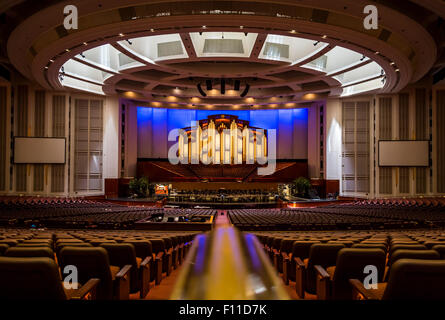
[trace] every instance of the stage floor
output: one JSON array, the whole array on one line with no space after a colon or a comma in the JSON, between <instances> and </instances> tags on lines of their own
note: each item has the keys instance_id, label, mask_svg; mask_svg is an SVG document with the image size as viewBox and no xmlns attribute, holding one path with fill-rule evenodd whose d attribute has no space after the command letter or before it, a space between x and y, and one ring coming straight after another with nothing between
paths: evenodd
<instances>
[{"instance_id":1,"label":"stage floor","mask_svg":"<svg viewBox=\"0 0 445 320\"><path fill-rule=\"evenodd\" d=\"M315 207L350 202L353 200L348 200L340 199L342 200L330 199L304 199L285 202L286 201L268 202L256 202L244 203L246 202L230 203L226 202L220 203L198 202L172 202L174 201L161 202L154 199L141 199L119 198L108 198L107 201L124 205L131 206L156 207L175 206L182 208L192 208L197 207L202 208L221 209L260 208L292 208Z\"/></svg>"}]
</instances>

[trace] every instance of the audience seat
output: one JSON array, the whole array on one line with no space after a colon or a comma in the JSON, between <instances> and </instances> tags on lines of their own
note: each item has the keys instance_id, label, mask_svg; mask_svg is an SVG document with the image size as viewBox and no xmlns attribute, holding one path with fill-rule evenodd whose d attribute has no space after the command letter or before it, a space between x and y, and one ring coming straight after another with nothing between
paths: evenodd
<instances>
[{"instance_id":1,"label":"audience seat","mask_svg":"<svg viewBox=\"0 0 445 320\"><path fill-rule=\"evenodd\" d=\"M364 273L365 267L369 265L375 266L377 269L378 280L380 283L383 279L385 269L386 255L384 251L380 249L343 248L339 251L335 265L326 269L319 265L314 266L317 272L317 297L321 300L351 300L353 297L352 289L349 283L349 279L364 279L368 275Z\"/></svg>"},{"instance_id":2,"label":"audience seat","mask_svg":"<svg viewBox=\"0 0 445 320\"><path fill-rule=\"evenodd\" d=\"M154 266L154 271L155 281L156 285L160 284L162 280L162 273L170 269L172 261L171 253L170 255L166 249L164 240L160 238L151 238L147 239L152 243L153 254Z\"/></svg>"},{"instance_id":3,"label":"audience seat","mask_svg":"<svg viewBox=\"0 0 445 320\"><path fill-rule=\"evenodd\" d=\"M303 261L309 257L310 248L313 244L320 243L319 241L293 241L292 247L292 251L288 258L285 255L283 258L283 274L286 285L288 283L287 279L294 281L296 281L296 275L297 261L303 264ZM298 293L304 295L304 292L300 292Z\"/></svg>"},{"instance_id":4,"label":"audience seat","mask_svg":"<svg viewBox=\"0 0 445 320\"><path fill-rule=\"evenodd\" d=\"M378 290L372 289L366 289L360 280L351 278L350 282L353 287L355 299L378 300L411 300L415 301L422 300L445 300L445 260L428 260L406 259L400 259L392 265L389 279L387 283L378 283Z\"/></svg>"},{"instance_id":5,"label":"audience seat","mask_svg":"<svg viewBox=\"0 0 445 320\"><path fill-rule=\"evenodd\" d=\"M130 281L130 272L131 266L126 266L121 269L117 267L111 268L109 257L107 252L104 248L98 247L78 247L68 246L60 250L59 264L62 271L66 265L72 265L77 266L79 278L79 283L83 284L90 278L97 278L101 280L97 290L97 299L102 300L109 300L114 299L121 300L125 300L129 299Z\"/></svg>"},{"instance_id":6,"label":"audience seat","mask_svg":"<svg viewBox=\"0 0 445 320\"><path fill-rule=\"evenodd\" d=\"M316 294L316 275L315 266L319 265L326 269L331 266L335 266L338 251L346 247L342 244L332 244L323 243L319 244L313 244L310 248L309 258L306 263L298 259L296 261L296 291L300 298L304 298L305 292L312 294Z\"/></svg>"},{"instance_id":7,"label":"audience seat","mask_svg":"<svg viewBox=\"0 0 445 320\"><path fill-rule=\"evenodd\" d=\"M4 254L7 250L9 247L9 245L4 243L3 243L1 244L0 245L0 256L4 255Z\"/></svg>"},{"instance_id":8,"label":"audience seat","mask_svg":"<svg viewBox=\"0 0 445 320\"><path fill-rule=\"evenodd\" d=\"M440 245L436 245L431 248L436 251L440 254L441 259L445 259L445 241L444 244Z\"/></svg>"},{"instance_id":9,"label":"audience seat","mask_svg":"<svg viewBox=\"0 0 445 320\"><path fill-rule=\"evenodd\" d=\"M147 257L142 262L136 255L135 247L129 243L119 243L115 244L109 243L104 243L100 245L107 250L111 265L121 268L125 268L127 265L131 265L130 278L130 293L135 293L139 292L141 298L145 298L149 290L150 282L150 264L151 257Z\"/></svg>"},{"instance_id":10,"label":"audience seat","mask_svg":"<svg viewBox=\"0 0 445 320\"><path fill-rule=\"evenodd\" d=\"M92 278L85 281L84 285L77 289L65 289L60 278L58 267L53 259L40 257L32 258L0 257L0 299L43 300L56 300L79 299L84 299L88 296L91 300L96 298L96 289L99 283L99 279Z\"/></svg>"},{"instance_id":11,"label":"audience seat","mask_svg":"<svg viewBox=\"0 0 445 320\"><path fill-rule=\"evenodd\" d=\"M413 259L432 260L436 260L441 258L438 252L434 250L417 250L403 249L399 249L394 251L392 255L388 260L388 267L386 268L384 280L387 281L390 273L391 267L397 260L402 259Z\"/></svg>"},{"instance_id":12,"label":"audience seat","mask_svg":"<svg viewBox=\"0 0 445 320\"><path fill-rule=\"evenodd\" d=\"M43 247L12 247L7 250L4 255L8 257L46 257L54 260L55 257L52 249L46 246L41 246Z\"/></svg>"}]
</instances>

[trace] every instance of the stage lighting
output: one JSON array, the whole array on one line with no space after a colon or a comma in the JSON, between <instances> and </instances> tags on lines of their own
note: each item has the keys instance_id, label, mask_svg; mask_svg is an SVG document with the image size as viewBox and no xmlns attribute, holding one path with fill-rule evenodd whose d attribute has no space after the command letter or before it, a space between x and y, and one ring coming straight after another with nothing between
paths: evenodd
<instances>
[{"instance_id":1,"label":"stage lighting","mask_svg":"<svg viewBox=\"0 0 445 320\"><path fill-rule=\"evenodd\" d=\"M247 83L246 86L242 93L241 92L240 97L245 97L249 91L250 87L249 83L248 85Z\"/></svg>"},{"instance_id":2,"label":"stage lighting","mask_svg":"<svg viewBox=\"0 0 445 320\"><path fill-rule=\"evenodd\" d=\"M321 41L315 41L317 42L313 43L314 46L318 45L320 42Z\"/></svg>"},{"instance_id":3,"label":"stage lighting","mask_svg":"<svg viewBox=\"0 0 445 320\"><path fill-rule=\"evenodd\" d=\"M205 97L208 95L202 90L201 85L199 82L197 85L197 89L202 96Z\"/></svg>"},{"instance_id":4,"label":"stage lighting","mask_svg":"<svg viewBox=\"0 0 445 320\"><path fill-rule=\"evenodd\" d=\"M210 80L206 80L206 88L208 91L212 90L212 81Z\"/></svg>"},{"instance_id":5,"label":"stage lighting","mask_svg":"<svg viewBox=\"0 0 445 320\"><path fill-rule=\"evenodd\" d=\"M361 61L363 61L366 57L364 54L360 60Z\"/></svg>"},{"instance_id":6,"label":"stage lighting","mask_svg":"<svg viewBox=\"0 0 445 320\"><path fill-rule=\"evenodd\" d=\"M234 89L235 91L239 91L240 89L240 80L235 80L234 85Z\"/></svg>"},{"instance_id":7,"label":"stage lighting","mask_svg":"<svg viewBox=\"0 0 445 320\"><path fill-rule=\"evenodd\" d=\"M224 96L225 92L225 83L226 83L224 78L221 78L221 94L223 94Z\"/></svg>"}]
</instances>

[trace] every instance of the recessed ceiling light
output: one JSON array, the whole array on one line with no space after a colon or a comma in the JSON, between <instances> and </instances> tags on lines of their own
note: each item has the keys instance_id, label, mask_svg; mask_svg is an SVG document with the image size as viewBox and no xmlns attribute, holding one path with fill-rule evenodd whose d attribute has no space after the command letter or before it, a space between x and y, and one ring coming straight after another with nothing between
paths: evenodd
<instances>
[{"instance_id":1,"label":"recessed ceiling light","mask_svg":"<svg viewBox=\"0 0 445 320\"><path fill-rule=\"evenodd\" d=\"M152 32L154 32L154 29L152 28L149 30Z\"/></svg>"},{"instance_id":2,"label":"recessed ceiling light","mask_svg":"<svg viewBox=\"0 0 445 320\"><path fill-rule=\"evenodd\" d=\"M292 30L289 32L295 34L296 32L296 30Z\"/></svg>"},{"instance_id":3,"label":"recessed ceiling light","mask_svg":"<svg viewBox=\"0 0 445 320\"><path fill-rule=\"evenodd\" d=\"M202 28L205 29L207 28L206 25L203 25Z\"/></svg>"},{"instance_id":4,"label":"recessed ceiling light","mask_svg":"<svg viewBox=\"0 0 445 320\"><path fill-rule=\"evenodd\" d=\"M48 66L43 67L46 69L48 69Z\"/></svg>"},{"instance_id":5,"label":"recessed ceiling light","mask_svg":"<svg viewBox=\"0 0 445 320\"><path fill-rule=\"evenodd\" d=\"M375 54L377 55L381 52L378 51L376 51Z\"/></svg>"},{"instance_id":6,"label":"recessed ceiling light","mask_svg":"<svg viewBox=\"0 0 445 320\"><path fill-rule=\"evenodd\" d=\"M83 42L83 46L84 44L85 46L89 44L87 42Z\"/></svg>"},{"instance_id":7,"label":"recessed ceiling light","mask_svg":"<svg viewBox=\"0 0 445 320\"><path fill-rule=\"evenodd\" d=\"M327 38L327 35L323 35L322 38L325 39Z\"/></svg>"},{"instance_id":8,"label":"recessed ceiling light","mask_svg":"<svg viewBox=\"0 0 445 320\"><path fill-rule=\"evenodd\" d=\"M395 62L391 62L390 64L391 66L395 64Z\"/></svg>"},{"instance_id":9,"label":"recessed ceiling light","mask_svg":"<svg viewBox=\"0 0 445 320\"><path fill-rule=\"evenodd\" d=\"M240 29L243 29L245 27L241 26L240 25Z\"/></svg>"},{"instance_id":10,"label":"recessed ceiling light","mask_svg":"<svg viewBox=\"0 0 445 320\"><path fill-rule=\"evenodd\" d=\"M64 50L67 52L70 52L70 50L68 49Z\"/></svg>"},{"instance_id":11,"label":"recessed ceiling light","mask_svg":"<svg viewBox=\"0 0 445 320\"><path fill-rule=\"evenodd\" d=\"M48 60L52 63L55 61L52 59Z\"/></svg>"},{"instance_id":12,"label":"recessed ceiling light","mask_svg":"<svg viewBox=\"0 0 445 320\"><path fill-rule=\"evenodd\" d=\"M123 33L119 33L119 36L122 37L125 35Z\"/></svg>"},{"instance_id":13,"label":"recessed ceiling light","mask_svg":"<svg viewBox=\"0 0 445 320\"><path fill-rule=\"evenodd\" d=\"M399 72L400 70L399 69L395 69L395 72Z\"/></svg>"}]
</instances>

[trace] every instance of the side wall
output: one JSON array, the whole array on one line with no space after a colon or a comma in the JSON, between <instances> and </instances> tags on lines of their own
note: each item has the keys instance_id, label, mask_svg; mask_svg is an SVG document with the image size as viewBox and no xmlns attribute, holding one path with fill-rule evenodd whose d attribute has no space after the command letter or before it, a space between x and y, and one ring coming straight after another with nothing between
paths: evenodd
<instances>
[{"instance_id":1,"label":"side wall","mask_svg":"<svg viewBox=\"0 0 445 320\"><path fill-rule=\"evenodd\" d=\"M420 82L406 88L402 91L396 94L362 96L334 99L328 99L326 105L326 179L340 179L340 193L345 196L353 196L373 198L427 196L445 195L445 189L445 137L445 86L441 85L433 86L426 82ZM430 140L430 165L426 167L379 167L378 163L379 151L378 146L379 140ZM369 105L369 111L363 112L365 107ZM362 135L367 131L366 138ZM363 164L363 158L368 160Z\"/></svg>"},{"instance_id":2,"label":"side wall","mask_svg":"<svg viewBox=\"0 0 445 320\"><path fill-rule=\"evenodd\" d=\"M104 195L104 178L119 178L120 120L118 98L76 93L48 91L21 79L16 79L12 82L0 82L0 149L0 194L13 195L69 196ZM66 164L14 164L12 139L14 136L35 137L57 137L66 139Z\"/></svg>"}]
</instances>

